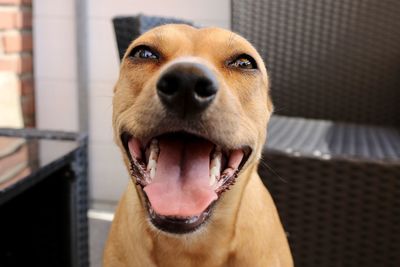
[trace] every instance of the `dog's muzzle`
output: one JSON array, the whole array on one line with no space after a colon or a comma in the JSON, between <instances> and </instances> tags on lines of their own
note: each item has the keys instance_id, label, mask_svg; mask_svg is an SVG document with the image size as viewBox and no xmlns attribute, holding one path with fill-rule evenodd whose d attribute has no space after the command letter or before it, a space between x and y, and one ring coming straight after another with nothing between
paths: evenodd
<instances>
[{"instance_id":1,"label":"dog's muzzle","mask_svg":"<svg viewBox=\"0 0 400 267\"><path fill-rule=\"evenodd\" d=\"M218 91L218 83L216 78L212 71L206 66L200 63L194 62L178 62L168 66L161 75L157 83L157 93L162 103L168 111L174 113L180 117L192 116L200 113L206 109L212 102L215 98Z\"/></svg>"},{"instance_id":2,"label":"dog's muzzle","mask_svg":"<svg viewBox=\"0 0 400 267\"><path fill-rule=\"evenodd\" d=\"M181 57L163 66L156 81L156 89L159 103L162 105L164 114L157 113L167 119L172 126L166 130L159 130L158 125L143 125L143 127L153 127L158 133L139 138L126 130L122 132L121 139L130 161L131 176L140 187L143 193L143 198L151 223L160 230L171 233L180 234L189 233L198 229L207 222L220 196L234 184L238 175L251 153L251 148L246 144L230 147L224 142L218 142L214 128L208 127L206 133L198 131L192 124L200 124L210 117L211 109L218 104L217 97L221 88L217 78L218 72L203 59L192 57Z\"/></svg>"}]
</instances>

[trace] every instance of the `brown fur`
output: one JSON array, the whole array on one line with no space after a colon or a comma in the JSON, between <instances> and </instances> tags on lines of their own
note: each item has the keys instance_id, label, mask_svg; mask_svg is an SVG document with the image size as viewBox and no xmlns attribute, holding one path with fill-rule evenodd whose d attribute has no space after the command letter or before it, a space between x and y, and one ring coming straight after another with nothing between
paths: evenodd
<instances>
[{"instance_id":1,"label":"brown fur","mask_svg":"<svg viewBox=\"0 0 400 267\"><path fill-rule=\"evenodd\" d=\"M119 204L104 253L104 267L131 266L189 266L270 266L293 266L290 250L276 209L270 195L263 185L257 173L257 168L266 134L266 126L272 111L272 105L268 93L269 84L266 69L258 53L245 39L229 31L216 28L197 29L183 25L166 25L154 29L135 40L130 46L121 65L120 77L115 87L113 105L113 123L116 142L123 152L124 150L119 137L122 131L129 131L139 138L156 135L168 131L185 129L210 137L213 142L221 144L228 148L237 148L244 144L251 145L253 152L237 179L236 184L219 199L211 217L207 223L194 233L181 235L168 234L160 231L151 225L143 204L143 194L140 188L130 183ZM201 119L195 122L180 121L167 115L157 97L155 84L159 75L168 63L180 57L194 57L207 65L217 76L220 86L217 97L213 103L204 113ZM131 49L140 44L149 44L161 51L163 57L158 64L141 64L130 61L127 57ZM256 59L259 69L254 72L245 72L227 67L226 62L232 57L242 53L247 53ZM125 152L124 161L129 169L129 162Z\"/></svg>"}]
</instances>

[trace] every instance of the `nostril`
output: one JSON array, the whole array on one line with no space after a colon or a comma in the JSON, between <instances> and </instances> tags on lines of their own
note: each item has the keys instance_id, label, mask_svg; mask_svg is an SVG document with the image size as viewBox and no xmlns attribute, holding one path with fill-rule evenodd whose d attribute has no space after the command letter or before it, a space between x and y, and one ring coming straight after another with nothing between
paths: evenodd
<instances>
[{"instance_id":1,"label":"nostril","mask_svg":"<svg viewBox=\"0 0 400 267\"><path fill-rule=\"evenodd\" d=\"M200 78L196 81L195 88L195 92L198 96L206 98L211 96L215 95L217 91L217 87L215 85L210 79L206 78Z\"/></svg>"},{"instance_id":2,"label":"nostril","mask_svg":"<svg viewBox=\"0 0 400 267\"><path fill-rule=\"evenodd\" d=\"M178 114L183 116L199 114L211 104L217 94L218 88L218 81L214 74L207 67L200 64L186 63L176 63L173 65L168 67L158 80L156 86L157 95L160 101L167 111Z\"/></svg>"},{"instance_id":3,"label":"nostril","mask_svg":"<svg viewBox=\"0 0 400 267\"><path fill-rule=\"evenodd\" d=\"M157 85L157 89L165 94L169 95L173 95L178 90L179 86L179 77L178 77L175 75L165 75L163 78L158 81Z\"/></svg>"}]
</instances>

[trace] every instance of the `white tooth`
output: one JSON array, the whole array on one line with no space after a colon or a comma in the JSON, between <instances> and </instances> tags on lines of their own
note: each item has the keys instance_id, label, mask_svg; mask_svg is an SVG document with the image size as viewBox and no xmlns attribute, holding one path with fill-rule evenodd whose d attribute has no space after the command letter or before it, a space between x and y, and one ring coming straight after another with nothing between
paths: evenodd
<instances>
[{"instance_id":1,"label":"white tooth","mask_svg":"<svg viewBox=\"0 0 400 267\"><path fill-rule=\"evenodd\" d=\"M213 158L211 162L211 172L213 172L213 170L216 175L220 174L219 173L221 168L221 163L222 153L219 151L215 151L213 155Z\"/></svg>"},{"instance_id":2,"label":"white tooth","mask_svg":"<svg viewBox=\"0 0 400 267\"><path fill-rule=\"evenodd\" d=\"M157 163L154 159L149 159L149 161L147 167L147 171L148 171L156 167Z\"/></svg>"},{"instance_id":3,"label":"white tooth","mask_svg":"<svg viewBox=\"0 0 400 267\"><path fill-rule=\"evenodd\" d=\"M210 174L210 186L212 186L216 183L217 177L219 177L221 169L221 160L222 156L221 149L218 147L216 147L215 151L212 156Z\"/></svg>"},{"instance_id":4,"label":"white tooth","mask_svg":"<svg viewBox=\"0 0 400 267\"><path fill-rule=\"evenodd\" d=\"M159 150L158 141L157 139L152 139L150 146L150 149L156 151L158 153Z\"/></svg>"},{"instance_id":5,"label":"white tooth","mask_svg":"<svg viewBox=\"0 0 400 267\"><path fill-rule=\"evenodd\" d=\"M150 171L150 177L152 180L155 176L156 169L157 165L158 155L159 157L159 151L158 140L154 139L151 141L150 148L150 153L148 162L147 167L147 171Z\"/></svg>"},{"instance_id":6,"label":"white tooth","mask_svg":"<svg viewBox=\"0 0 400 267\"><path fill-rule=\"evenodd\" d=\"M220 172L220 166L215 166L210 170L210 174L215 176L215 177L219 176Z\"/></svg>"},{"instance_id":7,"label":"white tooth","mask_svg":"<svg viewBox=\"0 0 400 267\"><path fill-rule=\"evenodd\" d=\"M156 168L155 167L151 169L150 172L150 177L152 180L155 176Z\"/></svg>"},{"instance_id":8,"label":"white tooth","mask_svg":"<svg viewBox=\"0 0 400 267\"><path fill-rule=\"evenodd\" d=\"M216 183L216 176L212 174L210 176L210 180L209 185L212 186Z\"/></svg>"}]
</instances>

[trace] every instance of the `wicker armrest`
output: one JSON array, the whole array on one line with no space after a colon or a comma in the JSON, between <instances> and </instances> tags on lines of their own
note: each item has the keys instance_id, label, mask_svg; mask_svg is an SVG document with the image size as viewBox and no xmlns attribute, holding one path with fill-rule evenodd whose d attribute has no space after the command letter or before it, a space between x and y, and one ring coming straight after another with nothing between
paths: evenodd
<instances>
[{"instance_id":1,"label":"wicker armrest","mask_svg":"<svg viewBox=\"0 0 400 267\"><path fill-rule=\"evenodd\" d=\"M284 153L293 156L299 156L312 157L322 159L345 159L358 161L389 162L395 162L400 163L400 129L395 127L387 127L357 124L336 122L325 120L306 119L300 118L281 116L273 116L268 129L268 141L266 145L267 150Z\"/></svg>"},{"instance_id":2,"label":"wicker armrest","mask_svg":"<svg viewBox=\"0 0 400 267\"><path fill-rule=\"evenodd\" d=\"M314 120L273 116L269 127L268 140L259 169L261 177L274 198L285 229L289 234L289 241L296 265L300 267L369 266L398 266L400 259L400 211L400 129Z\"/></svg>"}]
</instances>

